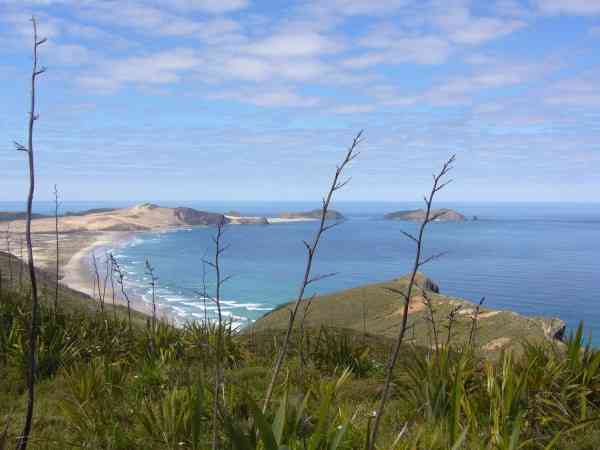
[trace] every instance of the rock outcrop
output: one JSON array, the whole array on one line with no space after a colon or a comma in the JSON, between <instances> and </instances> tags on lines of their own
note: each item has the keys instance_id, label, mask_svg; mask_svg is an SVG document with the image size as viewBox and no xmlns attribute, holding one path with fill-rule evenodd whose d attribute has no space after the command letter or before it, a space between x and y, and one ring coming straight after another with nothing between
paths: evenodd
<instances>
[{"instance_id":1,"label":"rock outcrop","mask_svg":"<svg viewBox=\"0 0 600 450\"><path fill-rule=\"evenodd\" d=\"M176 207L173 211L176 218L182 222L182 224L193 226L198 225L215 225L224 220L228 222L224 215L216 213L207 212L185 207Z\"/></svg>"},{"instance_id":2,"label":"rock outcrop","mask_svg":"<svg viewBox=\"0 0 600 450\"><path fill-rule=\"evenodd\" d=\"M384 216L384 219L389 220L400 220L421 222L425 220L426 210L422 209L417 209L415 210L406 210L389 213ZM465 221L467 220L465 216L458 212L447 208L442 208L440 209L432 209L430 215L436 221Z\"/></svg>"}]
</instances>

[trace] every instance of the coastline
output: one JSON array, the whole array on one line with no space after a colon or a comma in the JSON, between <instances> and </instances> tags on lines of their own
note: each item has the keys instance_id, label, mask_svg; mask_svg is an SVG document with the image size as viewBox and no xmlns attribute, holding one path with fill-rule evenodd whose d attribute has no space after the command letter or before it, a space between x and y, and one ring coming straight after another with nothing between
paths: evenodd
<instances>
[{"instance_id":1,"label":"coastline","mask_svg":"<svg viewBox=\"0 0 600 450\"><path fill-rule=\"evenodd\" d=\"M95 298L94 285L95 273L92 264L92 255L101 249L105 250L123 246L135 239L137 233L133 232L108 231L89 236L88 243L72 255L68 261L62 268L63 276L60 281L65 286L89 296ZM152 316L152 305L144 301L141 295L133 293L131 290L127 292L130 302L131 309L149 316ZM114 297L117 304L127 307L127 302L121 292L118 284L115 280L114 284L115 288ZM105 291L106 305L112 302L113 294L110 284ZM156 313L159 318L174 319L167 312L159 308ZM102 255L106 252L102 251L98 256L102 281L104 276Z\"/></svg>"},{"instance_id":2,"label":"coastline","mask_svg":"<svg viewBox=\"0 0 600 450\"><path fill-rule=\"evenodd\" d=\"M102 232L104 233L94 235L89 243L72 255L62 269L64 275L59 281L70 288L86 294L90 296L94 296L93 287L93 278L94 274L91 265L91 256L98 249L104 247L114 247L122 245L134 239L134 233L118 232Z\"/></svg>"},{"instance_id":3,"label":"coastline","mask_svg":"<svg viewBox=\"0 0 600 450\"><path fill-rule=\"evenodd\" d=\"M58 267L60 284L97 300L95 276L91 255L96 254L102 284L106 270L105 254L108 249L121 247L134 240L138 233L143 232L160 233L208 225L188 225L167 223L161 220L149 220L142 229L127 225L118 218L110 217L110 222L103 221L102 216L109 216L114 213L103 213L84 216L63 218L60 223L59 240L59 256ZM56 236L54 229L54 219L41 218L33 220L33 245L35 266L52 273L57 271ZM279 217L254 217L240 216L232 218L230 225L249 225L260 224L259 219L265 219L267 224L277 225L287 223L311 222L317 219L306 217L283 218ZM28 257L23 253L24 232L24 220L11 221L10 239L12 244L9 252L26 263ZM128 287L129 281L125 279L127 294L132 309L143 314L152 315L152 304L146 301L135 284ZM114 280L114 294L110 285L104 290L106 303L112 303L113 295L116 303L126 307L127 302L122 294L120 287ZM177 322L181 319L176 312L158 305L157 316L166 320ZM138 212L156 211L152 208L133 207ZM94 222L80 222L90 218L94 218ZM134 217L126 220L140 220Z\"/></svg>"}]
</instances>

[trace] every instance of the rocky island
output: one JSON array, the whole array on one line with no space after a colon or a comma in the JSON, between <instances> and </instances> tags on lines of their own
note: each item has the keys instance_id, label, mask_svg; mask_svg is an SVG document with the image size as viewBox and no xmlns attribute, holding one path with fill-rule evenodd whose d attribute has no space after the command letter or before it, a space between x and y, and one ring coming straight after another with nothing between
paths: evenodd
<instances>
[{"instance_id":1,"label":"rocky island","mask_svg":"<svg viewBox=\"0 0 600 450\"><path fill-rule=\"evenodd\" d=\"M322 211L321 209L314 209L314 210L302 212L294 212L296 213L288 212L282 213L279 217L282 219L295 219L312 220L316 220L321 219ZM340 212L333 210L328 210L326 217L327 220L331 220L340 221L346 219Z\"/></svg>"},{"instance_id":2,"label":"rocky island","mask_svg":"<svg viewBox=\"0 0 600 450\"><path fill-rule=\"evenodd\" d=\"M414 210L405 210L389 213L384 216L384 219L389 220L400 220L421 222L425 220L426 213L426 209L416 209ZM439 209L431 209L431 217L436 221L467 221L466 217L462 214L451 209L443 208Z\"/></svg>"}]
</instances>

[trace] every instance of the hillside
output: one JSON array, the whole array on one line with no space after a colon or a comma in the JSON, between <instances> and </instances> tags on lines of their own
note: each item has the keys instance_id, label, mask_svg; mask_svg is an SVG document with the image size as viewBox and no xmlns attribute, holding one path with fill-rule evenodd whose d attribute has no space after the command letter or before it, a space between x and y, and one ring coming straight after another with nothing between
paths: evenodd
<instances>
[{"instance_id":1,"label":"hillside","mask_svg":"<svg viewBox=\"0 0 600 450\"><path fill-rule=\"evenodd\" d=\"M94 211L77 215L64 216L60 218L60 233L68 233L88 231L147 231L198 225L212 225L217 223L225 217L220 214L201 211L190 208L168 208L146 203L122 209ZM53 217L36 219L32 223L32 233L53 233L55 228L55 221ZM22 219L11 223L12 232L22 232L26 223Z\"/></svg>"},{"instance_id":2,"label":"hillside","mask_svg":"<svg viewBox=\"0 0 600 450\"><path fill-rule=\"evenodd\" d=\"M293 344L266 415L260 412L272 366L280 344L280 332L256 328L239 335L226 324L219 333L217 326L199 322L180 328L161 321L155 326L145 316L135 314L131 328L123 307L99 312L93 299L61 286L58 312L52 308L53 275L39 270L41 299L36 398L31 450L95 449L202 450L212 449L212 425L216 424L220 448L236 450L297 449L305 448L348 450L363 449L372 423L372 411L380 398L383 372L391 339L359 332L356 309L361 297L385 299L385 287L402 288L403 280L373 285L320 298L314 304L314 321L345 300L345 313L331 317L334 321L346 316L352 329L322 328L293 335ZM508 354L497 361L484 360L471 349L458 346L434 352L406 345L395 370L393 389L377 444L377 450L427 450L512 448L594 450L600 437L598 418L600 399L600 353L582 346L582 332L559 347L539 342L514 359ZM28 286L23 266L14 258L0 253L0 374L0 448L13 448L22 426L27 398L24 368L29 310ZM383 315L370 317L367 324L373 330L394 302L370 300L371 313L376 306ZM216 361L223 371L218 396L214 396ZM422 276L419 283L434 297L437 286ZM218 335L225 341L220 355L214 346ZM213 400L225 398L216 416ZM282 309L267 316L273 319L282 314ZM384 336L392 331L380 329Z\"/></svg>"},{"instance_id":3,"label":"hillside","mask_svg":"<svg viewBox=\"0 0 600 450\"><path fill-rule=\"evenodd\" d=\"M372 284L317 297L313 300L305 320L306 326L313 328L324 326L346 329L391 338L398 334L403 312L403 301L395 290L406 292L408 281L407 277L402 277L389 282ZM430 333L429 311L424 302L426 296L431 300L440 337L439 342L445 342L447 338L448 315L454 308L458 308L453 325L452 340L455 344L465 343L468 339L473 322L476 305L467 300L440 295L438 285L420 273L417 278L419 287L413 291L409 316L409 323L412 327L408 335L408 341L420 346L430 346L434 343ZM514 345L520 346L524 339L531 342L541 342L551 339L559 339L563 337L565 325L563 321L558 319L530 317L522 316L510 311L497 311L481 307L478 323L477 342L485 352L495 353ZM287 326L289 315L287 308L283 306L269 313L257 321L252 328L257 331L283 329Z\"/></svg>"}]
</instances>

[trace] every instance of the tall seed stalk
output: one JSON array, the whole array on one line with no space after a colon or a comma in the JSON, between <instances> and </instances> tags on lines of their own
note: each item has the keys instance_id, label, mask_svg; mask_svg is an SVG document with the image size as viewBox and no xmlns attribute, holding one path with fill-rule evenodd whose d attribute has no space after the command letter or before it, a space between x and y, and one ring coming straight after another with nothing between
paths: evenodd
<instances>
[{"instance_id":1,"label":"tall seed stalk","mask_svg":"<svg viewBox=\"0 0 600 450\"><path fill-rule=\"evenodd\" d=\"M264 414L272 398L273 390L287 354L296 316L305 294L306 288L311 284L334 274L329 274L313 277L311 275L312 266L322 235L327 231L339 223L327 224L327 215L334 193L344 187L350 180L350 178L340 182L340 179L346 166L359 155L356 151L361 139L362 131L357 134L348 150L341 164L337 166L336 171L326 197L323 198L319 228L310 244L306 241L303 241L307 252L307 257L304 275L300 288L298 296L291 311L286 332L283 343L279 350L272 372L270 382L267 389L262 409Z\"/></svg>"},{"instance_id":2,"label":"tall seed stalk","mask_svg":"<svg viewBox=\"0 0 600 450\"><path fill-rule=\"evenodd\" d=\"M23 292L23 280L24 260L23 243L23 239L21 236L19 239L19 261L20 259L19 268L18 282L19 288L19 292Z\"/></svg>"},{"instance_id":3,"label":"tall seed stalk","mask_svg":"<svg viewBox=\"0 0 600 450\"><path fill-rule=\"evenodd\" d=\"M441 256L441 254L436 254L424 259L422 257L424 237L424 231L428 224L434 221L444 213L432 214L432 206L435 195L453 180L449 180L445 182L443 180L451 169L455 159L455 154L450 159L445 162L440 172L433 175L433 185L429 195L424 198L426 206L426 210L424 219L420 226L416 237L409 233L405 232L402 233L416 244L416 252L412 271L406 293L399 290L393 290L403 298L404 302L403 315L400 330L387 363L384 385L379 405L376 411L370 438L368 444L368 450L374 450L379 429L385 406L389 396L393 371L399 356L401 347L407 330L409 310L412 292L417 274L420 268L425 264Z\"/></svg>"},{"instance_id":4,"label":"tall seed stalk","mask_svg":"<svg viewBox=\"0 0 600 450\"><path fill-rule=\"evenodd\" d=\"M226 219L223 215L217 224L217 232L212 238L215 247L213 261L203 261L215 270L216 280L215 297L213 300L217 308L217 318L218 322L216 339L215 358L215 367L213 395L213 412L212 435L212 449L217 450L219 447L219 419L218 421L220 407L219 400L219 391L222 384L222 371L221 362L223 355L223 325L221 305L221 288L224 283L228 281L230 277L222 277L220 256L229 248L229 245L223 245L222 240L226 223Z\"/></svg>"},{"instance_id":5,"label":"tall seed stalk","mask_svg":"<svg viewBox=\"0 0 600 450\"><path fill-rule=\"evenodd\" d=\"M34 123L39 117L36 113L36 83L37 77L45 72L45 68L38 69L38 48L46 42L46 38L38 39L36 18L32 17L33 31L33 62L31 74L31 85L30 108L28 128L28 143L27 147L15 142L17 150L25 152L28 156L29 176L29 189L27 202L26 235L28 258L28 263L31 286L31 319L29 333L28 363L27 380L28 401L25 422L23 429L18 439L17 450L26 450L31 432L35 394L36 351L38 308L38 297L37 282L34 264L31 232L32 210L35 187L35 174L33 137Z\"/></svg>"},{"instance_id":6,"label":"tall seed stalk","mask_svg":"<svg viewBox=\"0 0 600 450\"><path fill-rule=\"evenodd\" d=\"M8 284L10 288L12 288L13 280L12 262L11 245L10 222L9 223L8 221L7 226L5 233L6 246L8 258Z\"/></svg>"},{"instance_id":7,"label":"tall seed stalk","mask_svg":"<svg viewBox=\"0 0 600 450\"><path fill-rule=\"evenodd\" d=\"M122 295L125 300L127 305L128 321L128 325L130 338L132 334L132 324L131 307L130 300L125 288L125 274L118 263L118 262L114 256L115 255L109 254L111 259L113 270L117 275L117 283L119 284ZM113 301L114 303L114 296ZM113 290L114 293L114 287Z\"/></svg>"},{"instance_id":8,"label":"tall seed stalk","mask_svg":"<svg viewBox=\"0 0 600 450\"><path fill-rule=\"evenodd\" d=\"M150 281L152 300L152 330L156 329L157 316L157 312L156 293L155 295L156 287L156 282L158 281L158 277L155 275L154 268L150 263L149 259L146 257L145 264L145 272L148 276Z\"/></svg>"},{"instance_id":9,"label":"tall seed stalk","mask_svg":"<svg viewBox=\"0 0 600 450\"><path fill-rule=\"evenodd\" d=\"M54 204L55 208L54 212L55 218L55 249L56 253L55 268L56 271L55 284L54 309L56 313L58 310L59 281L60 276L59 271L59 211L59 202L58 189L56 183L54 186Z\"/></svg>"}]
</instances>

